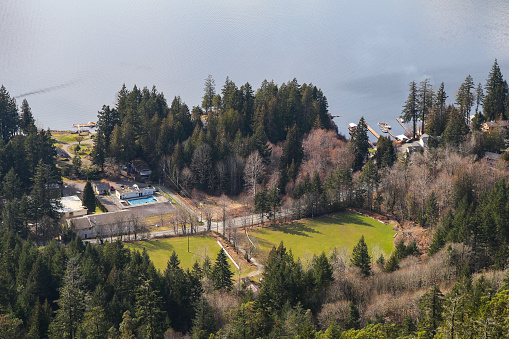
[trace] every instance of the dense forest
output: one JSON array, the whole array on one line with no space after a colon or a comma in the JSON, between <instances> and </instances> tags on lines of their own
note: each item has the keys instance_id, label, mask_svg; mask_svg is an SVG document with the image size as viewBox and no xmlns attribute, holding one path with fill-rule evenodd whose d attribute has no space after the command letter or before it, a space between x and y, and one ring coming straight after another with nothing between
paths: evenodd
<instances>
[{"instance_id":1,"label":"dense forest","mask_svg":"<svg viewBox=\"0 0 509 339\"><path fill-rule=\"evenodd\" d=\"M184 338L416 338L508 337L509 278L506 272L509 255L509 188L506 152L498 162L485 160L485 152L502 153L506 147L506 130L501 127L481 133L482 122L506 120L509 113L509 91L496 60L483 87L468 76L456 93L454 103L449 103L443 82L436 90L427 79L409 84L409 96L402 108L401 117L412 124L412 138L424 132L430 135L427 147L412 153L399 151L401 146L383 135L372 150L363 117L348 140L339 134L328 111L327 100L319 88L293 81L280 85L265 81L255 92L248 83L239 88L228 77L220 93L216 93L214 79L206 78L202 105L190 109L177 95L168 107L164 95L155 89L121 88L114 109L105 105L99 113L92 161L105 173L138 158L147 161L153 170L152 179L180 191L201 190L213 194L242 194L249 196L252 212L264 214L274 222L280 210L291 211L294 218L310 217L354 207L395 218L403 228L420 228L423 236L401 237L390 256L377 255L361 238L351 253L339 248L307 260L295 259L287 243L273 248L265 262L263 277L254 292L246 284L235 285L223 251L215 258L203 258L188 270L181 267L177 254L173 254L164 272L157 271L146 253L128 251L121 242L87 245L60 224L56 201L61 174L55 163L55 148L49 132L37 130L26 99L19 108L3 86L0 90L0 186L1 190L0 287L0 338Z\"/></svg>"},{"instance_id":2,"label":"dense forest","mask_svg":"<svg viewBox=\"0 0 509 339\"><path fill-rule=\"evenodd\" d=\"M302 137L313 128L337 129L328 112L327 100L320 89L310 84L299 85L295 79L278 87L274 82L264 81L255 94L249 82L238 88L234 82L227 78L220 94L215 94L215 82L210 76L205 82L205 93L202 106L194 106L191 110L177 95L168 106L162 93L158 93L156 88L139 90L136 86L130 91L124 87L118 92L116 108L104 106L98 116L98 125L93 156L94 161L98 166L126 164L135 159L142 159L148 162L153 170L153 180L162 178L167 184L179 189L197 188L205 191L238 194L243 188L243 177L244 161L252 152L257 152L265 164L270 164L271 145L287 141L295 144L288 145L288 151L277 165L281 174L280 185L283 189L287 182L295 178L303 155L290 153L295 149L299 149Z\"/></svg>"}]
</instances>

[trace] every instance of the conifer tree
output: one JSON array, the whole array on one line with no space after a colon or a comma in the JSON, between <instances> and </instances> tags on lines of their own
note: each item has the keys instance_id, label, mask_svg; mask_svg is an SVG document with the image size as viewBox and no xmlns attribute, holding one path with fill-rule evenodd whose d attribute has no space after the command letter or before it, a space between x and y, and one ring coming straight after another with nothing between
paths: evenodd
<instances>
[{"instance_id":1,"label":"conifer tree","mask_svg":"<svg viewBox=\"0 0 509 339\"><path fill-rule=\"evenodd\" d=\"M363 235L357 245L353 248L351 262L351 266L355 266L360 268L361 272L364 276L369 276L371 273L371 259L369 255L368 248L366 244Z\"/></svg>"},{"instance_id":2,"label":"conifer tree","mask_svg":"<svg viewBox=\"0 0 509 339\"><path fill-rule=\"evenodd\" d=\"M0 138L6 143L8 142L18 129L19 118L16 105L15 99L10 97L8 92L3 85L0 88Z\"/></svg>"},{"instance_id":3,"label":"conifer tree","mask_svg":"<svg viewBox=\"0 0 509 339\"><path fill-rule=\"evenodd\" d=\"M136 294L135 311L138 328L138 334L147 339L160 338L166 329L166 316L165 312L161 310L161 300L158 290L154 289L152 282L149 280L144 280L137 289Z\"/></svg>"},{"instance_id":4,"label":"conifer tree","mask_svg":"<svg viewBox=\"0 0 509 339\"><path fill-rule=\"evenodd\" d=\"M22 194L21 182L13 167L11 168L5 176L2 183L1 188L2 186L3 195L7 200L11 200L15 198L20 198Z\"/></svg>"},{"instance_id":5,"label":"conifer tree","mask_svg":"<svg viewBox=\"0 0 509 339\"><path fill-rule=\"evenodd\" d=\"M205 110L206 115L213 106L213 101L216 94L215 91L215 82L212 76L213 75L208 75L207 79L205 79L204 95L203 97L202 106Z\"/></svg>"},{"instance_id":6,"label":"conifer tree","mask_svg":"<svg viewBox=\"0 0 509 339\"><path fill-rule=\"evenodd\" d=\"M134 319L132 319L129 309L125 311L122 317L122 321L119 326L119 338L124 339L136 339L136 337L134 333L136 327L135 326Z\"/></svg>"},{"instance_id":7,"label":"conifer tree","mask_svg":"<svg viewBox=\"0 0 509 339\"><path fill-rule=\"evenodd\" d=\"M233 287L233 279L232 281L233 274L228 263L227 255L225 254L224 250L221 249L217 257L212 269L211 279L213 283L214 289L217 290L225 289L226 291L230 291Z\"/></svg>"},{"instance_id":8,"label":"conifer tree","mask_svg":"<svg viewBox=\"0 0 509 339\"><path fill-rule=\"evenodd\" d=\"M367 127L364 118L365 117L361 117L357 126L353 132L350 141L352 149L354 155L353 170L356 171L361 169L363 165L364 161L368 154L369 148L369 139L367 133Z\"/></svg>"},{"instance_id":9,"label":"conifer tree","mask_svg":"<svg viewBox=\"0 0 509 339\"><path fill-rule=\"evenodd\" d=\"M507 94L504 87L504 81L497 60L495 60L486 83L485 88L486 93L485 94L483 106L484 114L487 120L489 121L498 119L501 116L505 117L505 109L504 105Z\"/></svg>"},{"instance_id":10,"label":"conifer tree","mask_svg":"<svg viewBox=\"0 0 509 339\"><path fill-rule=\"evenodd\" d=\"M25 135L38 132L37 131L37 129L35 125L35 121L32 114L31 109L26 99L24 99L21 106L21 114L19 123L20 127L20 128Z\"/></svg>"},{"instance_id":11,"label":"conifer tree","mask_svg":"<svg viewBox=\"0 0 509 339\"><path fill-rule=\"evenodd\" d=\"M417 86L414 80L409 84L410 92L402 112L401 118L406 122L411 121L413 122L413 138L417 137L416 136L416 125L418 117L418 99Z\"/></svg>"},{"instance_id":12,"label":"conifer tree","mask_svg":"<svg viewBox=\"0 0 509 339\"><path fill-rule=\"evenodd\" d=\"M96 198L92 188L91 184L88 180L83 191L83 205L87 208L88 212L88 214L91 214L95 212L96 206Z\"/></svg>"},{"instance_id":13,"label":"conifer tree","mask_svg":"<svg viewBox=\"0 0 509 339\"><path fill-rule=\"evenodd\" d=\"M59 308L56 313L56 316L50 326L50 338L75 338L85 309L85 292L83 286L83 280L80 267L76 258L71 258L68 262L64 278L63 279L63 285L60 289L60 297L57 301Z\"/></svg>"},{"instance_id":14,"label":"conifer tree","mask_svg":"<svg viewBox=\"0 0 509 339\"><path fill-rule=\"evenodd\" d=\"M418 90L418 101L419 105L418 109L419 113L419 118L422 123L421 133L424 133L425 127L425 123L433 104L433 100L434 94L433 89L430 83L428 78L427 78L420 82L420 87Z\"/></svg>"},{"instance_id":15,"label":"conifer tree","mask_svg":"<svg viewBox=\"0 0 509 339\"><path fill-rule=\"evenodd\" d=\"M313 259L313 271L315 283L316 287L322 288L327 285L334 280L333 275L333 270L331 265L327 257L323 251L320 256L315 256Z\"/></svg>"},{"instance_id":16,"label":"conifer tree","mask_svg":"<svg viewBox=\"0 0 509 339\"><path fill-rule=\"evenodd\" d=\"M349 312L347 320L345 322L345 328L348 329L359 329L360 327L360 313L356 305L352 302L350 302L349 305Z\"/></svg>"},{"instance_id":17,"label":"conifer tree","mask_svg":"<svg viewBox=\"0 0 509 339\"><path fill-rule=\"evenodd\" d=\"M423 295L419 301L419 307L421 314L419 321L419 329L425 331L425 338L432 338L436 335L441 324L443 319L444 297L442 293L436 284L432 289Z\"/></svg>"},{"instance_id":18,"label":"conifer tree","mask_svg":"<svg viewBox=\"0 0 509 339\"><path fill-rule=\"evenodd\" d=\"M456 104L458 105L460 113L464 118L466 124L470 124L470 117L471 107L473 106L475 97L472 91L474 88L474 83L472 78L469 74L461 85L458 91L456 98Z\"/></svg>"}]
</instances>

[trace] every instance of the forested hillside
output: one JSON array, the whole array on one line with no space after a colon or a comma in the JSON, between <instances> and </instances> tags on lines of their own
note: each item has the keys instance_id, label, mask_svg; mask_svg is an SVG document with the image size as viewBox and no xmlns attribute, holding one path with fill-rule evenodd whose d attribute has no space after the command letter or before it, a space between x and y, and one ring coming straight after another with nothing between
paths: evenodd
<instances>
[{"instance_id":1,"label":"forested hillside","mask_svg":"<svg viewBox=\"0 0 509 339\"><path fill-rule=\"evenodd\" d=\"M267 166L270 162L273 145L291 139L288 151L277 165L281 173L280 185L283 189L287 182L295 178L303 155L292 152L299 149L304 135L314 128L337 129L328 112L327 100L321 90L311 84L300 85L294 80L280 86L272 82L264 81L259 89L254 91L249 83L238 88L234 82L227 78L220 94L215 94L214 80L210 77L206 80L203 107L195 106L191 109L177 95L168 106L163 93L158 93L156 88L139 90L136 86L130 91L124 87L118 92L116 108L104 106L98 116L98 126L93 155L95 163L103 168L105 164L126 164L135 159L141 158L148 162L154 171L152 179L163 178L166 183L179 189L189 189L194 187L211 192L238 194L243 188L243 172L246 157L257 152Z\"/></svg>"},{"instance_id":2,"label":"forested hillside","mask_svg":"<svg viewBox=\"0 0 509 339\"><path fill-rule=\"evenodd\" d=\"M53 185L61 180L50 135L35 128L29 105L25 100L19 109L4 87L0 88L0 179L1 185L0 292L0 337L11 338L259 338L447 338L507 337L509 282L507 271L509 256L509 190L506 146L507 132L502 123L509 114L509 89L496 60L483 87L469 76L449 101L443 82L437 90L426 80L409 84L409 96L399 113L411 126L411 138L426 132L430 135L427 146L413 152L402 151L403 144L382 136L373 149L363 117L347 140L337 133L323 93L315 85L299 85L296 80L280 85L266 81L255 91L248 83L239 88L228 78L218 94L212 77L206 78L202 105L189 108L177 95L168 106L163 94L154 89L121 88L115 108L106 106L99 112L93 157L94 163L105 173L138 158L147 161L153 170L151 178L177 190L200 190L212 195L241 194L248 197L251 213L261 213L275 223L282 208L296 219L315 216L352 207L380 214L397 221L401 231L392 254L375 257L362 238L350 254L340 248L302 261L293 257L290 244L281 244L270 251L260 283L236 285L223 251L215 258L202 258L189 271L182 268L175 253L162 273L157 271L146 253L130 252L121 242L87 245L60 225L55 198L60 195ZM493 120L501 124L481 132L482 122ZM499 160L485 156L488 151L504 155Z\"/></svg>"}]
</instances>

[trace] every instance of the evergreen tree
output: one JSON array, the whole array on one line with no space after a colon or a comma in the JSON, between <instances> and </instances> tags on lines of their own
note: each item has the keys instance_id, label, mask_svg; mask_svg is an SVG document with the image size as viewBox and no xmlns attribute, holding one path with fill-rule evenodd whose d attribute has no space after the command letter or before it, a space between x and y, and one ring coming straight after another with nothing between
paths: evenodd
<instances>
[{"instance_id":1,"label":"evergreen tree","mask_svg":"<svg viewBox=\"0 0 509 339\"><path fill-rule=\"evenodd\" d=\"M474 88L474 83L472 78L469 74L461 85L458 91L456 98L456 104L458 105L460 114L464 117L466 125L470 123L470 117L471 107L473 106L475 97L472 91Z\"/></svg>"},{"instance_id":2,"label":"evergreen tree","mask_svg":"<svg viewBox=\"0 0 509 339\"><path fill-rule=\"evenodd\" d=\"M418 90L418 101L419 105L418 109L419 113L419 118L422 123L421 134L424 133L425 127L425 123L433 104L434 94L433 89L430 83L428 78L427 78L420 82L420 87Z\"/></svg>"},{"instance_id":3,"label":"evergreen tree","mask_svg":"<svg viewBox=\"0 0 509 339\"><path fill-rule=\"evenodd\" d=\"M55 318L50 326L50 338L75 338L85 309L85 292L83 287L83 283L80 266L76 258L71 258L68 262L64 278L63 279L63 285L60 289L60 297L57 301L59 308L56 312Z\"/></svg>"},{"instance_id":4,"label":"evergreen tree","mask_svg":"<svg viewBox=\"0 0 509 339\"><path fill-rule=\"evenodd\" d=\"M371 273L371 259L369 255L368 248L366 244L363 235L357 245L353 248L351 262L351 266L355 266L360 268L361 272L364 276L369 276Z\"/></svg>"},{"instance_id":5,"label":"evergreen tree","mask_svg":"<svg viewBox=\"0 0 509 339\"><path fill-rule=\"evenodd\" d=\"M376 165L374 165L373 161L368 161L364 167L363 167L361 176L360 180L365 185L367 193L367 198L366 205L371 211L373 207L373 194L376 190L380 181L380 176L378 172L378 169Z\"/></svg>"},{"instance_id":6,"label":"evergreen tree","mask_svg":"<svg viewBox=\"0 0 509 339\"><path fill-rule=\"evenodd\" d=\"M504 81L497 60L495 60L486 83L485 88L486 92L483 105L484 115L488 121L492 121L497 119L501 116L505 118L505 109L504 105L507 94L504 87Z\"/></svg>"},{"instance_id":7,"label":"evergreen tree","mask_svg":"<svg viewBox=\"0 0 509 339\"><path fill-rule=\"evenodd\" d=\"M447 96L444 87L443 81L436 93L435 98L431 112L431 115L426 126L425 131L432 136L439 136L443 133L447 121L446 110L446 102Z\"/></svg>"},{"instance_id":8,"label":"evergreen tree","mask_svg":"<svg viewBox=\"0 0 509 339\"><path fill-rule=\"evenodd\" d=\"M46 338L48 334L48 329L53 315L53 311L49 305L47 299L42 306L38 300L37 300L31 311L31 315L28 324L29 325L28 330L27 337L33 339Z\"/></svg>"},{"instance_id":9,"label":"evergreen tree","mask_svg":"<svg viewBox=\"0 0 509 339\"><path fill-rule=\"evenodd\" d=\"M465 122L464 116L455 108L451 106L448 110L449 112L449 120L445 129L442 135L441 144L444 145L449 144L458 145L462 140L463 142L464 137L468 132L468 128Z\"/></svg>"},{"instance_id":10,"label":"evergreen tree","mask_svg":"<svg viewBox=\"0 0 509 339\"><path fill-rule=\"evenodd\" d=\"M425 207L424 210L425 211L424 218L425 219L424 224L432 227L435 226L438 221L439 217L439 208L436 196L433 190L428 197L426 201Z\"/></svg>"},{"instance_id":11,"label":"evergreen tree","mask_svg":"<svg viewBox=\"0 0 509 339\"><path fill-rule=\"evenodd\" d=\"M431 290L423 295L419 301L419 307L421 314L419 321L419 329L425 332L425 338L433 338L438 332L438 330L443 320L444 297L442 293L436 284Z\"/></svg>"},{"instance_id":12,"label":"evergreen tree","mask_svg":"<svg viewBox=\"0 0 509 339\"><path fill-rule=\"evenodd\" d=\"M213 283L214 289L217 290L225 289L226 291L230 291L233 287L233 274L228 263L227 255L225 254L224 250L221 249L212 268L211 279Z\"/></svg>"},{"instance_id":13,"label":"evergreen tree","mask_svg":"<svg viewBox=\"0 0 509 339\"><path fill-rule=\"evenodd\" d=\"M327 257L323 251L320 256L315 256L313 259L313 270L315 285L320 288L324 288L326 286L334 280L333 275L333 270L331 265Z\"/></svg>"},{"instance_id":14,"label":"evergreen tree","mask_svg":"<svg viewBox=\"0 0 509 339\"><path fill-rule=\"evenodd\" d=\"M215 91L215 82L211 75L208 75L207 79L205 79L204 95L203 99L202 106L204 108L206 115L209 111L213 106L213 101L216 94Z\"/></svg>"},{"instance_id":15,"label":"evergreen tree","mask_svg":"<svg viewBox=\"0 0 509 339\"><path fill-rule=\"evenodd\" d=\"M397 270L400 268L399 265L399 261L396 255L392 255L387 262L384 268L384 271L389 273Z\"/></svg>"},{"instance_id":16,"label":"evergreen tree","mask_svg":"<svg viewBox=\"0 0 509 339\"><path fill-rule=\"evenodd\" d=\"M270 209L270 206L268 202L268 193L265 187L263 185L261 189L261 190L257 191L254 198L254 212L256 213L260 213L261 215L261 220L263 224L263 220L264 214L268 213Z\"/></svg>"},{"instance_id":17,"label":"evergreen tree","mask_svg":"<svg viewBox=\"0 0 509 339\"><path fill-rule=\"evenodd\" d=\"M409 84L410 92L402 112L401 118L406 122L411 121L413 122L413 138L417 137L416 136L416 125L418 117L418 97L417 86L414 80Z\"/></svg>"},{"instance_id":18,"label":"evergreen tree","mask_svg":"<svg viewBox=\"0 0 509 339\"><path fill-rule=\"evenodd\" d=\"M360 120L352 134L350 142L354 156L353 170L356 171L361 169L363 165L364 161L368 154L369 148L369 139L367 133L367 127L363 116Z\"/></svg>"},{"instance_id":19,"label":"evergreen tree","mask_svg":"<svg viewBox=\"0 0 509 339\"><path fill-rule=\"evenodd\" d=\"M260 308L264 309L271 308L280 311L287 303L291 306L295 306L302 298L304 290L302 279L303 274L301 266L294 261L292 253L287 251L282 241L277 248L273 247L269 254L268 260L264 271L260 289L260 293L257 302Z\"/></svg>"},{"instance_id":20,"label":"evergreen tree","mask_svg":"<svg viewBox=\"0 0 509 339\"><path fill-rule=\"evenodd\" d=\"M90 181L87 181L83 191L83 205L87 208L88 212L88 214L91 214L95 212L96 206L96 198L91 185Z\"/></svg>"},{"instance_id":21,"label":"evergreen tree","mask_svg":"<svg viewBox=\"0 0 509 339\"><path fill-rule=\"evenodd\" d=\"M32 114L31 109L26 99L24 99L21 106L21 114L19 122L19 126L22 132L26 135L34 133L38 132L37 131L37 129L35 125L35 121Z\"/></svg>"},{"instance_id":22,"label":"evergreen tree","mask_svg":"<svg viewBox=\"0 0 509 339\"><path fill-rule=\"evenodd\" d=\"M378 168L382 168L391 167L396 159L396 154L393 143L389 137L381 136L380 137L377 142L376 146L376 153L375 158L376 156L377 164Z\"/></svg>"},{"instance_id":23,"label":"evergreen tree","mask_svg":"<svg viewBox=\"0 0 509 339\"><path fill-rule=\"evenodd\" d=\"M359 329L360 327L360 313L356 305L352 302L350 302L349 305L349 312L348 317L345 322L345 327L347 330L350 329Z\"/></svg>"},{"instance_id":24,"label":"evergreen tree","mask_svg":"<svg viewBox=\"0 0 509 339\"><path fill-rule=\"evenodd\" d=\"M477 114L479 111L479 106L481 106L483 104L484 100L484 94L483 89L481 83L479 83L477 87L475 92L476 108L475 113Z\"/></svg>"},{"instance_id":25,"label":"evergreen tree","mask_svg":"<svg viewBox=\"0 0 509 339\"><path fill-rule=\"evenodd\" d=\"M304 156L301 137L300 137L297 125L295 123L292 128L290 128L287 134L287 137L284 143L281 157L279 161L278 168L282 173L284 171L288 178L292 180L295 178L298 173L298 169L302 161ZM288 171L293 164L295 171ZM284 190L285 183L281 188Z\"/></svg>"},{"instance_id":26,"label":"evergreen tree","mask_svg":"<svg viewBox=\"0 0 509 339\"><path fill-rule=\"evenodd\" d=\"M21 198L23 190L22 189L20 180L14 169L15 168L11 168L5 176L2 183L2 188L3 196L8 200L12 200L15 198Z\"/></svg>"},{"instance_id":27,"label":"evergreen tree","mask_svg":"<svg viewBox=\"0 0 509 339\"><path fill-rule=\"evenodd\" d=\"M122 339L136 339L136 337L134 333L136 328L135 326L134 319L132 319L129 309L125 311L122 317L122 321L119 326L119 338Z\"/></svg>"},{"instance_id":28,"label":"evergreen tree","mask_svg":"<svg viewBox=\"0 0 509 339\"><path fill-rule=\"evenodd\" d=\"M11 98L9 94L3 85L0 88L0 138L6 143L12 138L18 129L19 119L15 99Z\"/></svg>"},{"instance_id":29,"label":"evergreen tree","mask_svg":"<svg viewBox=\"0 0 509 339\"><path fill-rule=\"evenodd\" d=\"M191 331L193 339L208 339L210 336L210 334L215 332L216 326L214 316L214 311L205 298L202 298L197 305L196 316L193 320L193 326Z\"/></svg>"},{"instance_id":30,"label":"evergreen tree","mask_svg":"<svg viewBox=\"0 0 509 339\"><path fill-rule=\"evenodd\" d=\"M260 155L264 160L265 166L266 164L267 166L270 161L270 157L272 153L272 149L269 145L268 143L268 139L265 133L264 129L265 128L261 125L257 127L255 132L251 138L253 146L258 151Z\"/></svg>"},{"instance_id":31,"label":"evergreen tree","mask_svg":"<svg viewBox=\"0 0 509 339\"><path fill-rule=\"evenodd\" d=\"M143 280L136 291L136 299L135 308L136 320L138 327L138 332L141 337L149 339L161 338L166 328L166 316L164 311L160 309L161 301L158 290L154 289L153 284L150 280Z\"/></svg>"},{"instance_id":32,"label":"evergreen tree","mask_svg":"<svg viewBox=\"0 0 509 339\"><path fill-rule=\"evenodd\" d=\"M279 209L281 205L282 200L279 194L279 190L275 185L267 194L267 202L269 209L269 218L272 218L274 222L276 217L276 216Z\"/></svg>"}]
</instances>

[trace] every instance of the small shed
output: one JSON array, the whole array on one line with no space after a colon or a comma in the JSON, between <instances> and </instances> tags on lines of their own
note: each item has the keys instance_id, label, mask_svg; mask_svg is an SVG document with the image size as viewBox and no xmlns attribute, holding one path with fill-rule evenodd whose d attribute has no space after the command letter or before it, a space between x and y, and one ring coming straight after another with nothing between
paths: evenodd
<instances>
[{"instance_id":1,"label":"small shed","mask_svg":"<svg viewBox=\"0 0 509 339\"><path fill-rule=\"evenodd\" d=\"M98 183L93 183L93 189L96 194L100 195L105 194L109 191L110 187L110 184L108 183L104 183L100 182Z\"/></svg>"}]
</instances>

